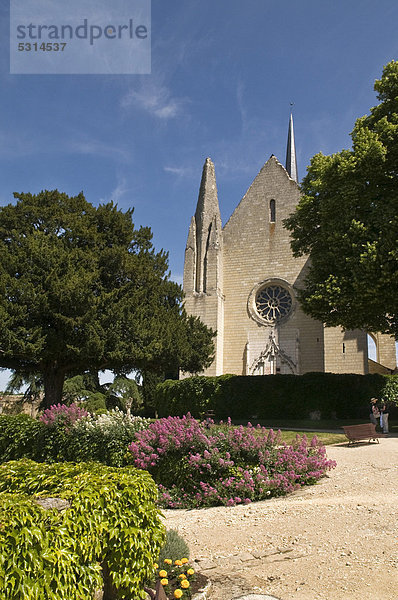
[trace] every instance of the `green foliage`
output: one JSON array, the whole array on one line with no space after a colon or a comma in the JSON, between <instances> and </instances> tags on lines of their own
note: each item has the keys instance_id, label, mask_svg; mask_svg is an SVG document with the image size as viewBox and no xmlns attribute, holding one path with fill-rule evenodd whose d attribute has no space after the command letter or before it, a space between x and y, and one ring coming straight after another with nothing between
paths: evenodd
<instances>
[{"instance_id":1,"label":"green foliage","mask_svg":"<svg viewBox=\"0 0 398 600\"><path fill-rule=\"evenodd\" d=\"M214 410L214 400L220 393L220 386L223 386L233 375L224 375L220 377L195 376L180 380L167 380L163 383L158 384L154 396L156 400L156 408L160 416L177 415L182 415L189 412L195 417L201 417L210 409Z\"/></svg>"},{"instance_id":2,"label":"green foliage","mask_svg":"<svg viewBox=\"0 0 398 600\"><path fill-rule=\"evenodd\" d=\"M45 425L29 416L24 414L17 415L0 415L0 459L2 462L26 457L38 460L41 453L40 440L45 429Z\"/></svg>"},{"instance_id":3,"label":"green foliage","mask_svg":"<svg viewBox=\"0 0 398 600\"><path fill-rule=\"evenodd\" d=\"M292 248L295 256L309 254L311 260L304 287L299 293L299 299L305 312L331 326L340 325L348 329L358 328L389 333L398 338L397 290L398 286L398 219L397 208L398 186L398 62L392 61L384 68L382 76L375 84L380 104L371 109L370 114L357 120L352 134L353 150L345 150L330 156L319 154L313 157L302 185L303 196L295 212L284 223L292 236Z\"/></svg>"},{"instance_id":4,"label":"green foliage","mask_svg":"<svg viewBox=\"0 0 398 600\"><path fill-rule=\"evenodd\" d=\"M142 398L136 382L134 380L127 377L117 376L107 390L106 402L108 410L115 407L125 410L127 409L136 414L142 407Z\"/></svg>"},{"instance_id":5,"label":"green foliage","mask_svg":"<svg viewBox=\"0 0 398 600\"><path fill-rule=\"evenodd\" d=\"M24 398L37 399L43 391L43 382L37 374L32 373L27 375L23 375L19 373L14 372L11 376L8 382L6 389L6 393L9 394L17 393L22 389L20 388L26 387L24 394Z\"/></svg>"},{"instance_id":6,"label":"green foliage","mask_svg":"<svg viewBox=\"0 0 398 600\"><path fill-rule=\"evenodd\" d=\"M183 537L179 535L178 531L171 529L166 531L166 538L161 548L158 560L159 565L163 565L165 559L170 559L174 562L175 560L179 560L184 557L189 559L189 548Z\"/></svg>"},{"instance_id":7,"label":"green foliage","mask_svg":"<svg viewBox=\"0 0 398 600\"><path fill-rule=\"evenodd\" d=\"M56 462L71 461L98 461L108 465L117 467L129 464L131 455L127 451L128 445L134 440L135 432L141 430L147 426L147 422L139 417L129 417L120 411L111 411L104 414L80 419L72 427L60 420L49 426L26 415L18 415L14 416L0 415L0 462L26 457L38 461Z\"/></svg>"},{"instance_id":8,"label":"green foliage","mask_svg":"<svg viewBox=\"0 0 398 600\"><path fill-rule=\"evenodd\" d=\"M107 407L106 402L106 396L100 392L90 392L87 397L87 399L81 404L88 412L93 413L106 412Z\"/></svg>"},{"instance_id":9,"label":"green foliage","mask_svg":"<svg viewBox=\"0 0 398 600\"><path fill-rule=\"evenodd\" d=\"M64 382L62 398L63 402L68 405L74 402L86 400L94 393L98 392L99 382L98 383L98 387L88 374L82 374L66 378Z\"/></svg>"},{"instance_id":10,"label":"green foliage","mask_svg":"<svg viewBox=\"0 0 398 600\"><path fill-rule=\"evenodd\" d=\"M157 386L157 408L160 416L182 415L189 411L194 417L201 417L208 410L214 410L217 418L248 419L252 418L265 419L275 418L298 419L307 419L312 411L320 411L323 419L336 418L340 419L353 418L368 418L368 403L371 397L381 397L389 390L389 398L398 395L397 377L378 375L335 374L323 373L308 373L301 376L293 375L249 376L226 375L219 377L194 377L176 381L169 380Z\"/></svg>"},{"instance_id":11,"label":"green foliage","mask_svg":"<svg viewBox=\"0 0 398 600\"><path fill-rule=\"evenodd\" d=\"M156 394L157 386L164 381L164 376L156 371L147 370L143 372L143 395L145 411L146 416L154 417L156 412Z\"/></svg>"},{"instance_id":12,"label":"green foliage","mask_svg":"<svg viewBox=\"0 0 398 600\"><path fill-rule=\"evenodd\" d=\"M381 397L390 405L398 406L398 375L389 378L386 384L383 389Z\"/></svg>"},{"instance_id":13,"label":"green foliage","mask_svg":"<svg viewBox=\"0 0 398 600\"><path fill-rule=\"evenodd\" d=\"M98 374L86 373L85 374L67 378L64 383L62 400L67 404L73 403L77 400L84 401L85 408L90 412L96 412L109 410L117 408L125 411L128 409L136 413L141 408L142 400L137 384L134 380L124 376L118 375L115 377L113 383L100 385Z\"/></svg>"},{"instance_id":14,"label":"green foliage","mask_svg":"<svg viewBox=\"0 0 398 600\"><path fill-rule=\"evenodd\" d=\"M155 253L151 241L152 235L149 228L135 229L132 219L132 209L122 213L112 202L96 207L87 202L82 192L73 198L54 190L33 195L28 193L14 194L18 202L0 208L0 317L2 325L0 332L0 367L12 369L23 375L40 374L44 384L46 407L60 402L65 377L85 372L109 369L117 371L149 368L165 369L181 367L194 373L211 363L213 333L198 320L187 316L181 305L182 288L168 279L168 258L166 252Z\"/></svg>"},{"instance_id":15,"label":"green foliage","mask_svg":"<svg viewBox=\"0 0 398 600\"><path fill-rule=\"evenodd\" d=\"M104 584L116 587L116 598L136 599L144 598L143 583L152 574L154 557L158 555L164 536L163 526L155 504L157 495L156 486L148 474L132 468L114 469L97 464L38 464L30 461L4 463L0 468L0 600L92 600L95 590L102 587L102 575L110 579ZM35 501L38 497L62 498L70 504L65 510L44 509Z\"/></svg>"}]
</instances>

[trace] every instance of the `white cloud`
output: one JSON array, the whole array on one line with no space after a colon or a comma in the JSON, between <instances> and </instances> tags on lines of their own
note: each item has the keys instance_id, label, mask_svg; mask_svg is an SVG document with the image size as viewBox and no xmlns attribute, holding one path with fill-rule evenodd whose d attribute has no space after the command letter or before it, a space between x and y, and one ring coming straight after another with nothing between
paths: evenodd
<instances>
[{"instance_id":1,"label":"white cloud","mask_svg":"<svg viewBox=\"0 0 398 600\"><path fill-rule=\"evenodd\" d=\"M131 159L130 153L124 149L93 138L85 138L87 139L74 140L67 143L65 149L74 153L98 156L109 158L117 158L120 160L127 161Z\"/></svg>"},{"instance_id":2,"label":"white cloud","mask_svg":"<svg viewBox=\"0 0 398 600\"><path fill-rule=\"evenodd\" d=\"M106 195L106 197L101 197L100 200L101 203L106 203L112 201L115 203L119 203L126 193L127 193L132 189L128 185L126 177L117 176L116 184L113 190Z\"/></svg>"},{"instance_id":3,"label":"white cloud","mask_svg":"<svg viewBox=\"0 0 398 600\"><path fill-rule=\"evenodd\" d=\"M98 139L87 137L77 137L73 132L71 138L64 140L62 144L59 143L57 138L44 134L40 144L40 148L43 154L49 153L54 154L74 153L87 155L91 155L109 158L116 158L121 161L126 162L131 160L131 152L119 146L112 145ZM38 144L32 141L32 137L22 132L15 132L12 134L0 133L0 158L18 158L38 154Z\"/></svg>"},{"instance_id":4,"label":"white cloud","mask_svg":"<svg viewBox=\"0 0 398 600\"><path fill-rule=\"evenodd\" d=\"M140 89L131 89L121 98L121 103L122 108L136 107L147 112L152 115L162 120L167 120L179 116L182 112L187 100L180 98L174 98L169 90L166 86L154 83L151 79L151 81L142 83Z\"/></svg>"},{"instance_id":5,"label":"white cloud","mask_svg":"<svg viewBox=\"0 0 398 600\"><path fill-rule=\"evenodd\" d=\"M110 199L114 201L116 204L125 194L125 193L129 191L126 178L121 178L114 189L110 194Z\"/></svg>"},{"instance_id":6,"label":"white cloud","mask_svg":"<svg viewBox=\"0 0 398 600\"><path fill-rule=\"evenodd\" d=\"M168 173L170 173L182 178L183 177L191 177L195 172L193 168L191 167L181 167L166 166L163 170Z\"/></svg>"},{"instance_id":7,"label":"white cloud","mask_svg":"<svg viewBox=\"0 0 398 600\"><path fill-rule=\"evenodd\" d=\"M123 178L117 185L114 190L110 193L111 199L115 202L119 202L120 198L127 192L128 192L128 188L126 184L127 183L125 178L123 176Z\"/></svg>"}]
</instances>

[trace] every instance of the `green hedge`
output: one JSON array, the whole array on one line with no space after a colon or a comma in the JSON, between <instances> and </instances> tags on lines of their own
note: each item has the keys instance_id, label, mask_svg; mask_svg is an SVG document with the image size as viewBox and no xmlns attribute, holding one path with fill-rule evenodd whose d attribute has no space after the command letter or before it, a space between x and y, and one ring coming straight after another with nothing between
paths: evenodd
<instances>
[{"instance_id":1,"label":"green hedge","mask_svg":"<svg viewBox=\"0 0 398 600\"><path fill-rule=\"evenodd\" d=\"M42 453L42 446L39 442L44 434L45 427L43 423L25 414L17 415L0 415L0 458L1 462L23 458L30 458L37 461Z\"/></svg>"},{"instance_id":2,"label":"green hedge","mask_svg":"<svg viewBox=\"0 0 398 600\"><path fill-rule=\"evenodd\" d=\"M143 584L153 573L153 562L158 555L164 539L164 530L156 505L157 489L149 473L130 467L120 469L107 467L96 463L69 464L40 464L26 460L4 463L0 468L0 600L92 600L97 589L105 588L104 600L115 598L137 599L144 598ZM37 501L40 496L66 500L70 505L62 510L42 508Z\"/></svg>"},{"instance_id":3,"label":"green hedge","mask_svg":"<svg viewBox=\"0 0 398 600\"><path fill-rule=\"evenodd\" d=\"M113 417L111 423L98 423L96 427L93 417L88 423L86 418L77 422L75 426L71 426L61 420L50 426L27 415L0 415L0 462L25 458L29 458L38 462L78 462L97 461L112 466L124 466L130 463L130 455L127 450L128 446L133 440L142 420L133 421L123 420L123 413L119 412L120 418ZM103 415L103 419L108 419L107 415Z\"/></svg>"},{"instance_id":4,"label":"green hedge","mask_svg":"<svg viewBox=\"0 0 398 600\"><path fill-rule=\"evenodd\" d=\"M369 375L316 373L308 373L301 376L293 375L250 376L225 375L218 377L210 377L198 376L177 381L169 380L157 386L156 405L159 416L181 416L189 412L196 417L200 417L209 410L214 410L217 419L245 419L249 418L266 419L282 418L289 419L308 419L311 412L319 410L323 419L333 418L344 419L368 418L370 398L386 396L393 401L398 397L398 378L374 374Z\"/></svg>"}]
</instances>

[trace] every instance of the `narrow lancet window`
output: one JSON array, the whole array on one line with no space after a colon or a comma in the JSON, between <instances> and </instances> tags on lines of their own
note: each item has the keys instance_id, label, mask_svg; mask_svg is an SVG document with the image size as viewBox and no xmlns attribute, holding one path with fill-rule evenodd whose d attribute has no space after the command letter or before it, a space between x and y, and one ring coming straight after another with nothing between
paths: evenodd
<instances>
[{"instance_id":1,"label":"narrow lancet window","mask_svg":"<svg viewBox=\"0 0 398 600\"><path fill-rule=\"evenodd\" d=\"M273 199L270 200L270 205L269 209L270 213L270 221L271 223L275 223L276 219L276 201Z\"/></svg>"}]
</instances>

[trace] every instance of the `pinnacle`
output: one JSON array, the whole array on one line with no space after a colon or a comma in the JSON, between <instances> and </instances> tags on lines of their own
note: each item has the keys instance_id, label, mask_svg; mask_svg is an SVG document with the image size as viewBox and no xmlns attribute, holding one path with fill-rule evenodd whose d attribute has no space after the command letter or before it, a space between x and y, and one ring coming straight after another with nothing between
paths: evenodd
<instances>
[{"instance_id":1,"label":"pinnacle","mask_svg":"<svg viewBox=\"0 0 398 600\"><path fill-rule=\"evenodd\" d=\"M197 221L202 221L204 214L207 214L211 219L215 214L219 214L219 209L217 191L215 171L214 164L211 159L207 157L204 164L203 169L198 201L196 212L196 217Z\"/></svg>"},{"instance_id":2,"label":"pinnacle","mask_svg":"<svg viewBox=\"0 0 398 600\"><path fill-rule=\"evenodd\" d=\"M291 114L290 116L288 134L287 150L286 155L286 170L291 178L298 183L298 178L297 165L295 144L293 122L293 115Z\"/></svg>"}]
</instances>

